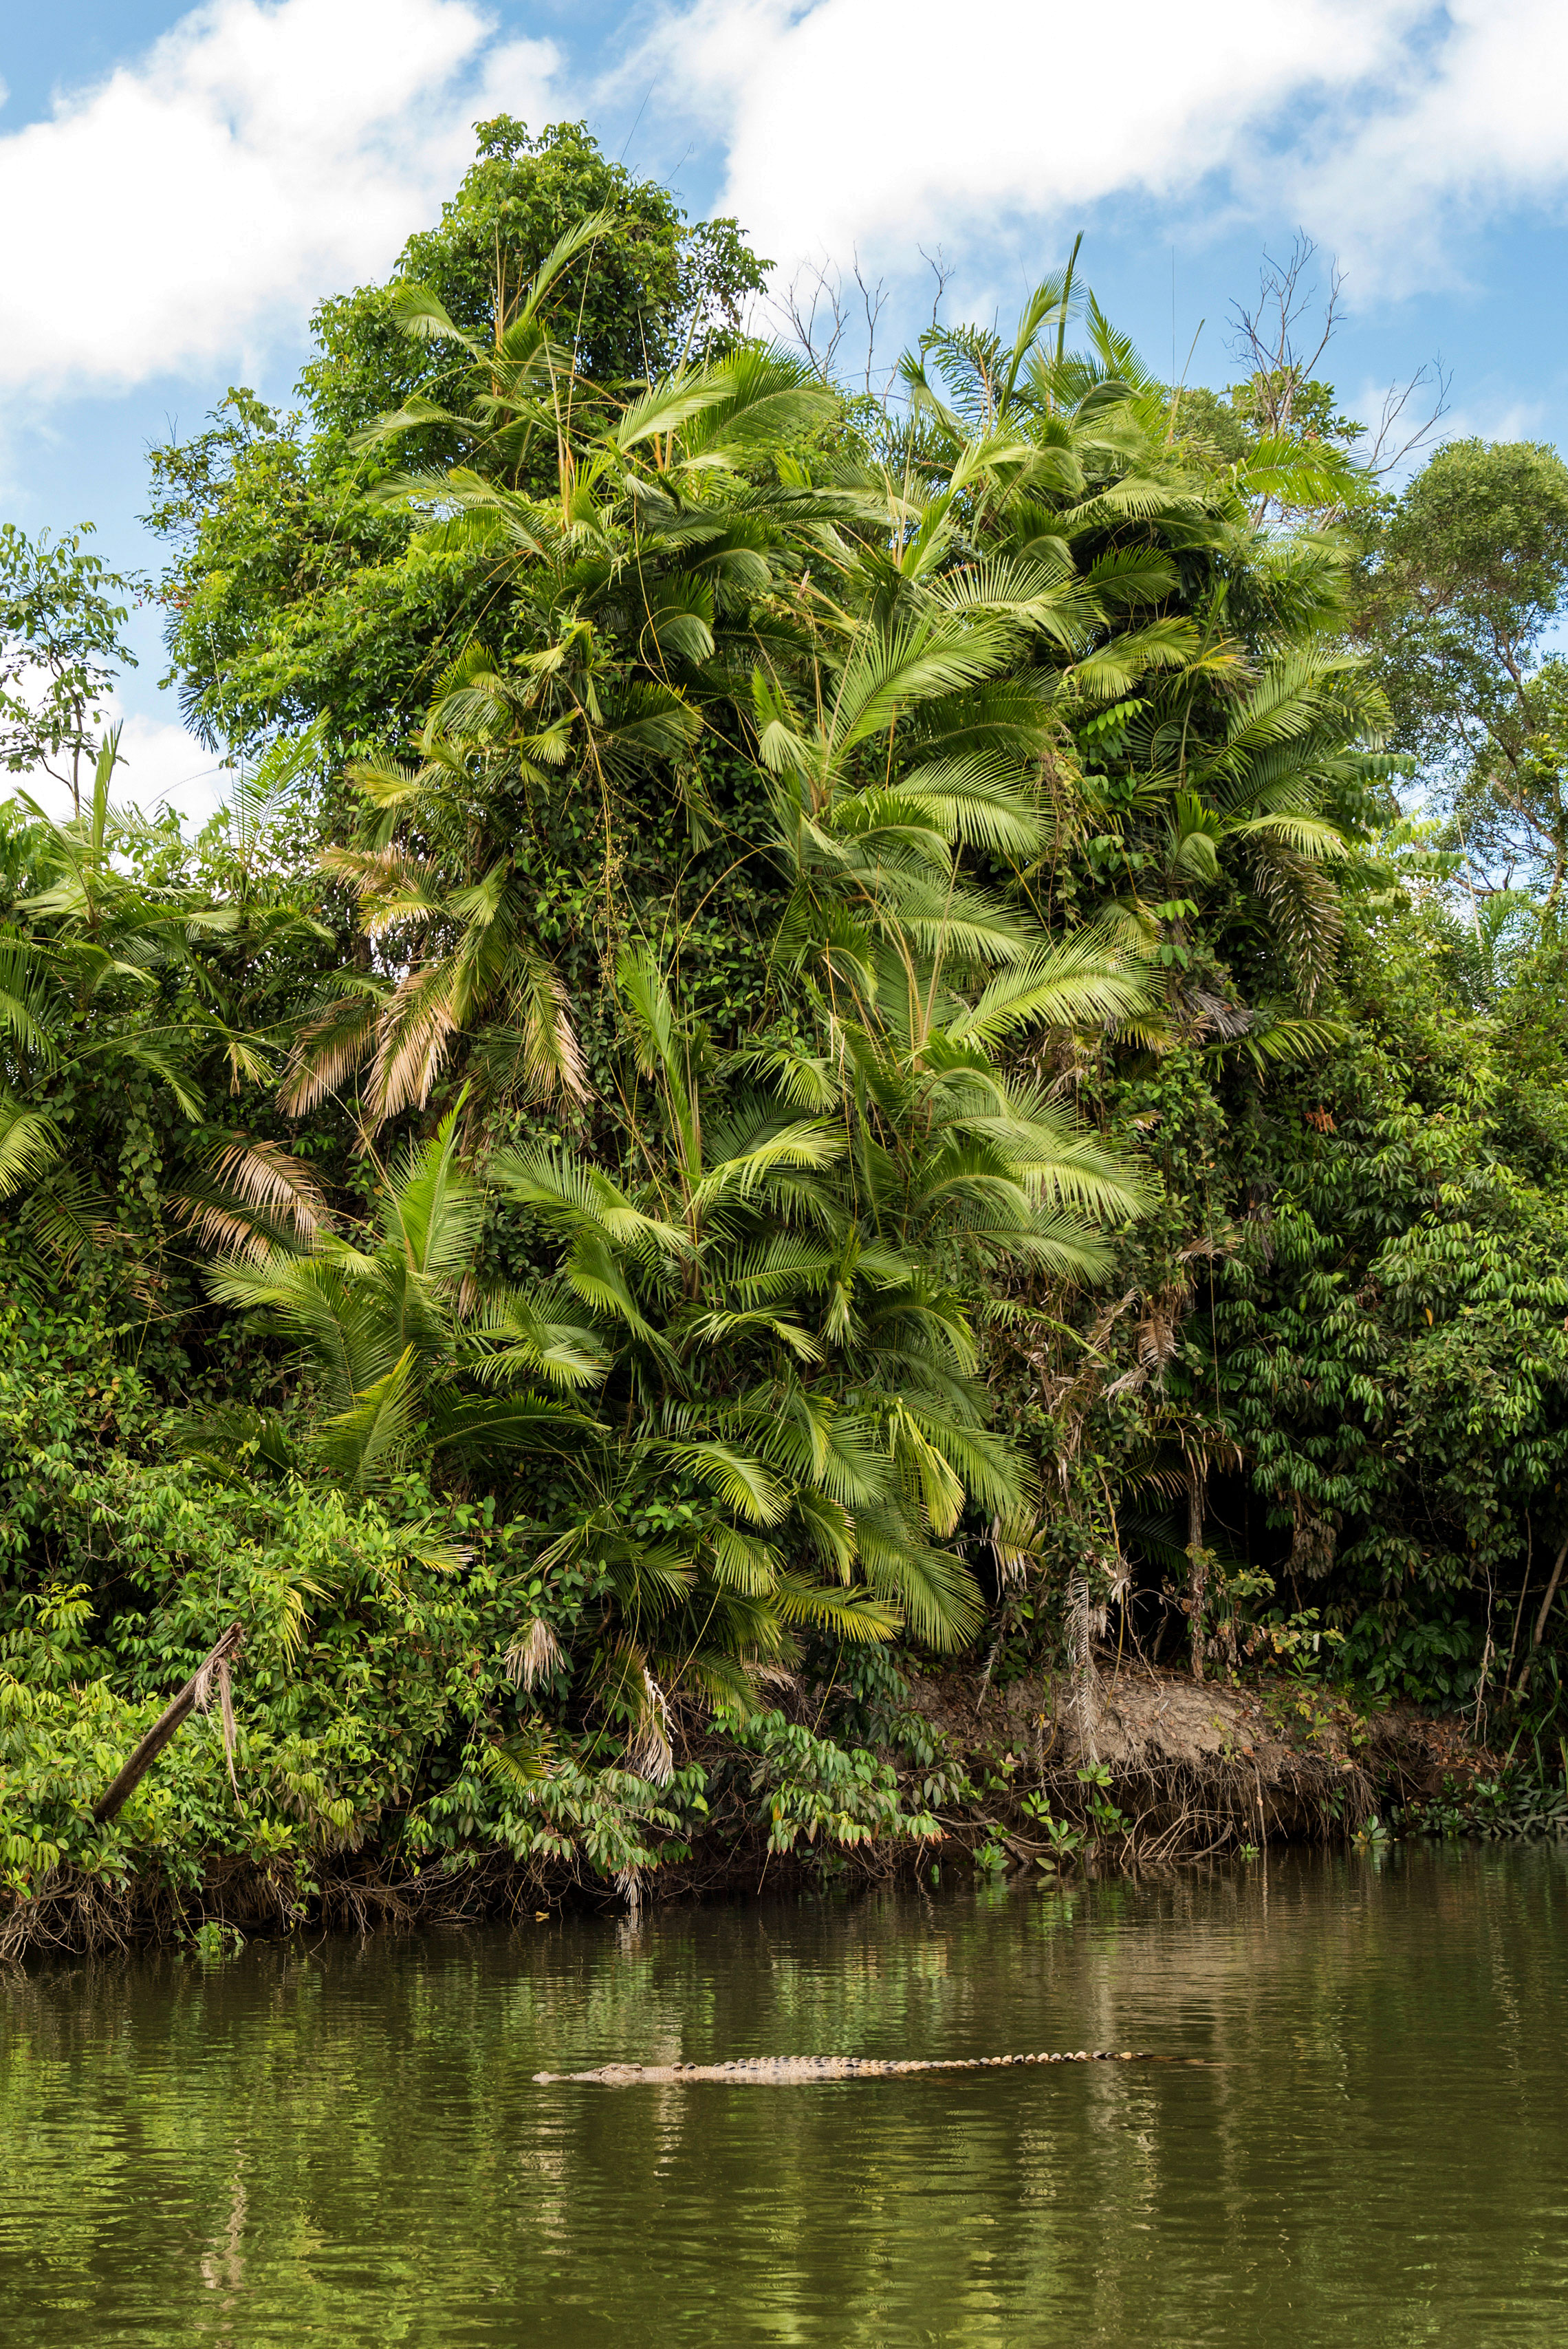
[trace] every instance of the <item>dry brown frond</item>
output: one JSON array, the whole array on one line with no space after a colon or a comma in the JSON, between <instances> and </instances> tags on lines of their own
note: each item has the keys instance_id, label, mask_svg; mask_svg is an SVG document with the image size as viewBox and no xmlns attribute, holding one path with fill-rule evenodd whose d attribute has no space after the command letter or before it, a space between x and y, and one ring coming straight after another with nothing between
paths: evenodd
<instances>
[{"instance_id":1,"label":"dry brown frond","mask_svg":"<svg viewBox=\"0 0 1568 2349\"><path fill-rule=\"evenodd\" d=\"M1172 1006L1195 1041L1213 1036L1228 1043L1249 1032L1257 1021L1257 1013L1244 1004L1238 1004L1201 987L1176 993Z\"/></svg>"},{"instance_id":2,"label":"dry brown frond","mask_svg":"<svg viewBox=\"0 0 1568 2349\"><path fill-rule=\"evenodd\" d=\"M193 1230L205 1245L261 1256L276 1243L279 1224L300 1242L307 1241L327 1221L327 1204L312 1170L279 1143L237 1136L209 1154L203 1164L216 1189L176 1198L187 1228Z\"/></svg>"},{"instance_id":3,"label":"dry brown frond","mask_svg":"<svg viewBox=\"0 0 1568 2349\"><path fill-rule=\"evenodd\" d=\"M1143 1314L1137 1330L1137 1343L1140 1361L1150 1373L1157 1373L1170 1361L1177 1346L1182 1317L1191 1299L1191 1288L1183 1282L1146 1296Z\"/></svg>"},{"instance_id":4,"label":"dry brown frond","mask_svg":"<svg viewBox=\"0 0 1568 2349\"><path fill-rule=\"evenodd\" d=\"M356 994L335 998L301 1033L291 1052L279 1094L280 1106L288 1116L305 1114L339 1088L359 1068L375 1047L377 1017L382 1008L373 997Z\"/></svg>"},{"instance_id":5,"label":"dry brown frond","mask_svg":"<svg viewBox=\"0 0 1568 2349\"><path fill-rule=\"evenodd\" d=\"M404 978L380 1016L368 1102L375 1121L382 1124L406 1108L423 1106L442 1067L456 1024L453 1003L455 975L445 962L413 971Z\"/></svg>"},{"instance_id":6,"label":"dry brown frond","mask_svg":"<svg viewBox=\"0 0 1568 2349\"><path fill-rule=\"evenodd\" d=\"M401 921L433 919L446 914L442 902L428 892L425 863L397 844L377 850L329 849L320 858L325 868L349 884L360 899L367 931L372 934Z\"/></svg>"},{"instance_id":7,"label":"dry brown frond","mask_svg":"<svg viewBox=\"0 0 1568 2349\"><path fill-rule=\"evenodd\" d=\"M578 1102L585 1102L591 1094L573 1020L570 996L558 974L542 962L531 965L528 983L520 991L520 1024L523 1039L523 1068L530 1081L540 1088L538 1098L548 1099L558 1086Z\"/></svg>"},{"instance_id":8,"label":"dry brown frond","mask_svg":"<svg viewBox=\"0 0 1568 2349\"><path fill-rule=\"evenodd\" d=\"M215 1684L220 1702L222 1730L226 1762L232 1789L237 1798L239 1793L234 1766L234 1759L237 1743L237 1729L232 1700L230 1655L224 1653L209 1656L195 1676L194 1708L202 1713L208 1711Z\"/></svg>"},{"instance_id":9,"label":"dry brown frond","mask_svg":"<svg viewBox=\"0 0 1568 2349\"><path fill-rule=\"evenodd\" d=\"M552 1675L562 1662L562 1650L548 1624L542 1618L534 1617L508 1648L503 1658L504 1669L511 1684L531 1692L538 1682Z\"/></svg>"},{"instance_id":10,"label":"dry brown frond","mask_svg":"<svg viewBox=\"0 0 1568 2349\"><path fill-rule=\"evenodd\" d=\"M1295 1519L1288 1568L1293 1575L1316 1578L1326 1573L1334 1562L1337 1530L1332 1521L1311 1511L1298 1492L1294 1496Z\"/></svg>"},{"instance_id":11,"label":"dry brown frond","mask_svg":"<svg viewBox=\"0 0 1568 2349\"><path fill-rule=\"evenodd\" d=\"M665 1692L645 1664L642 1674L644 1683L643 1702L636 1732L627 1747L628 1770L658 1787L667 1785L674 1775L670 1707Z\"/></svg>"}]
</instances>

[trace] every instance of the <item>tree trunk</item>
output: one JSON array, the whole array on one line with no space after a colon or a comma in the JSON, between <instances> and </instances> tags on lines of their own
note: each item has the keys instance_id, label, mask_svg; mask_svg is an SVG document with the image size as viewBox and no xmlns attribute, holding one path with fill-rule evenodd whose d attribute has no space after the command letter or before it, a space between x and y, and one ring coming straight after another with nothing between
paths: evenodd
<instances>
[{"instance_id":1,"label":"tree trunk","mask_svg":"<svg viewBox=\"0 0 1568 2349\"><path fill-rule=\"evenodd\" d=\"M1203 1546L1205 1479L1196 1464L1190 1466L1188 1483L1189 1521L1189 1599L1192 1679L1201 1682L1204 1680L1204 1615L1207 1599L1208 1558Z\"/></svg>"},{"instance_id":2,"label":"tree trunk","mask_svg":"<svg viewBox=\"0 0 1568 2349\"><path fill-rule=\"evenodd\" d=\"M242 1628L237 1620L226 1630L197 1671L174 1697L159 1720L139 1742L114 1780L94 1806L93 1817L99 1825L111 1819L200 1701L204 1705L215 1675L225 1670L242 1642Z\"/></svg>"},{"instance_id":3,"label":"tree trunk","mask_svg":"<svg viewBox=\"0 0 1568 2349\"><path fill-rule=\"evenodd\" d=\"M1535 1623L1532 1642L1532 1650L1541 1644L1553 1602L1568 1559L1568 1541L1566 1539L1557 1553L1548 1588Z\"/></svg>"},{"instance_id":4,"label":"tree trunk","mask_svg":"<svg viewBox=\"0 0 1568 2349\"><path fill-rule=\"evenodd\" d=\"M1067 1625L1072 1686L1071 1709L1080 1757L1090 1763L1098 1762L1097 1733L1099 1715L1097 1679L1093 1654L1094 1612L1087 1573L1080 1562L1070 1574L1068 1590Z\"/></svg>"}]
</instances>

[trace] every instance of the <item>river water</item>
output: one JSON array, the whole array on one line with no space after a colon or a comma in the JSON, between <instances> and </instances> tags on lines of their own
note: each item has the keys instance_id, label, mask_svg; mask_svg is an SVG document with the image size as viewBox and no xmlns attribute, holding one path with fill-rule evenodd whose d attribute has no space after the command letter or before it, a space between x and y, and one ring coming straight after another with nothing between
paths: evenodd
<instances>
[{"instance_id":1,"label":"river water","mask_svg":"<svg viewBox=\"0 0 1568 2349\"><path fill-rule=\"evenodd\" d=\"M1568 1850L1470 1846L1334 1859L1304 1856L1178 1878L737 1905L397 1939L257 1944L222 1967L160 1958L39 1970L0 1985L0 2340L12 2349L99 2349L99 2344L1118 2344L1118 2349L1562 2344L1568 2339ZM789 2086L535 2085L536 2070L789 2053L958 2055L1056 2048L1137 2047L1201 2062L944 2075Z\"/></svg>"}]
</instances>

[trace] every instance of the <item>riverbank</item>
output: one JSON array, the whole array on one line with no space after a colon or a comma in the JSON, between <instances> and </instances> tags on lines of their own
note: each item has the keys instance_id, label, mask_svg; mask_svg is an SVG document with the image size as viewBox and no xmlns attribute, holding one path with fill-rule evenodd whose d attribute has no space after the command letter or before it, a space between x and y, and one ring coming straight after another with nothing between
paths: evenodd
<instances>
[{"instance_id":1,"label":"riverbank","mask_svg":"<svg viewBox=\"0 0 1568 2349\"><path fill-rule=\"evenodd\" d=\"M1274 1677L1235 1686L1139 1665L1112 1666L1078 1687L1060 1676L1025 1677L994 1692L968 1674L941 1673L911 1679L911 1702L966 1760L974 1777L1013 1795L1007 1847L1020 1860L1037 1860L1051 1852L1052 1837L1031 1830L1030 1795L1045 1792L1052 1813L1081 1826L1099 1857L1147 1866L1205 1859L1277 1842L1325 1844L1346 1840L1378 1823L1409 1822L1445 1799L1461 1806L1503 1766L1460 1715L1434 1716L1403 1705L1368 1712L1320 1683ZM1109 1806L1128 1823L1113 1830L1105 1815Z\"/></svg>"},{"instance_id":2,"label":"riverbank","mask_svg":"<svg viewBox=\"0 0 1568 2349\"><path fill-rule=\"evenodd\" d=\"M1110 1661L1087 1682L1036 1674L996 1687L976 1671L905 1669L902 1703L865 1746L840 1746L812 1734L828 1692L797 1687L771 1730L744 1752L688 1714L666 1815L673 1831L634 1868L595 1868L591 1836L536 1837L526 1854L480 1838L433 1855L409 1835L407 1816L267 1858L219 1848L177 1875L156 1860L111 1876L62 1864L26 1889L0 1894L0 1960L150 1942L221 1947L303 1928L361 1932L595 1906L617 1908L832 1882L867 1884L965 1867L995 1876L1155 1869L1258 1854L1272 1844L1329 1846L1426 1830L1508 1826L1507 1770L1461 1719L1398 1707L1367 1712L1316 1683L1280 1679L1234 1686Z\"/></svg>"}]
</instances>

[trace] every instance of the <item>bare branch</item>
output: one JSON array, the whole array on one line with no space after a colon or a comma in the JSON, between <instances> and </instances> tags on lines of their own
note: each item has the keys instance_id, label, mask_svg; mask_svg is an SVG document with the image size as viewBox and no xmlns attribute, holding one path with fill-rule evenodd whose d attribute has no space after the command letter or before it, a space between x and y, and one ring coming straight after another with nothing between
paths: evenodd
<instances>
[{"instance_id":1,"label":"bare branch","mask_svg":"<svg viewBox=\"0 0 1568 2349\"><path fill-rule=\"evenodd\" d=\"M1318 279L1309 274L1318 248L1304 230L1297 230L1289 255L1282 262L1264 253L1258 302L1253 310L1234 304L1233 353L1245 366L1256 389L1259 427L1271 435L1288 432L1295 394L1312 377L1337 326L1345 278L1336 261L1330 265L1328 291L1315 340L1310 350L1298 338L1298 328L1319 297Z\"/></svg>"},{"instance_id":2,"label":"bare branch","mask_svg":"<svg viewBox=\"0 0 1568 2349\"><path fill-rule=\"evenodd\" d=\"M1428 440L1449 410L1452 375L1438 358L1422 366L1404 385L1393 384L1385 395L1377 432L1363 460L1371 476L1377 479L1398 469L1407 458ZM1418 391L1428 393L1430 402L1421 402L1427 412L1413 429L1406 429L1406 411Z\"/></svg>"},{"instance_id":3,"label":"bare branch","mask_svg":"<svg viewBox=\"0 0 1568 2349\"><path fill-rule=\"evenodd\" d=\"M814 372L830 388L839 384L837 367L847 336L858 344L863 316L865 339L863 366L858 366L867 396L874 396L875 350L881 317L892 296L886 279L868 280L855 253L851 264L853 294L840 270L826 258L799 264L775 310Z\"/></svg>"},{"instance_id":4,"label":"bare branch","mask_svg":"<svg viewBox=\"0 0 1568 2349\"><path fill-rule=\"evenodd\" d=\"M943 249L939 243L934 255L926 253L923 246L917 248L936 279L936 287L932 305L931 324L934 328L939 323L939 313L947 285L953 274L953 266L948 262Z\"/></svg>"},{"instance_id":5,"label":"bare branch","mask_svg":"<svg viewBox=\"0 0 1568 2349\"><path fill-rule=\"evenodd\" d=\"M855 281L860 292L867 323L867 341L864 377L865 392L869 398L872 395L872 379L877 326L882 313L889 298L885 280L879 278L873 286L869 286L859 264L858 249L854 252L852 264Z\"/></svg>"},{"instance_id":6,"label":"bare branch","mask_svg":"<svg viewBox=\"0 0 1568 2349\"><path fill-rule=\"evenodd\" d=\"M783 295L782 318L811 367L827 386L834 384L834 361L850 323L840 274L827 261L800 264Z\"/></svg>"}]
</instances>

